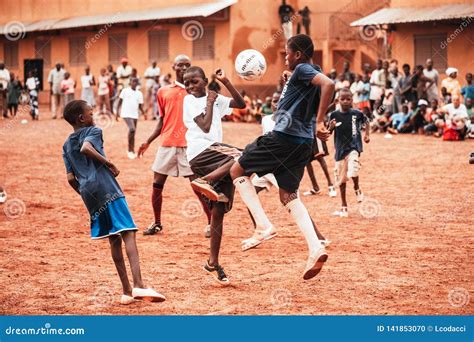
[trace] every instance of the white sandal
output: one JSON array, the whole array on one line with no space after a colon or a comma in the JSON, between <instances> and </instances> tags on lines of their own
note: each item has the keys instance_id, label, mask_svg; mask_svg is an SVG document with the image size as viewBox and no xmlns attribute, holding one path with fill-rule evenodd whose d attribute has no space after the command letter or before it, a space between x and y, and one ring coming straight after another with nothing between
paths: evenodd
<instances>
[{"instance_id":1,"label":"white sandal","mask_svg":"<svg viewBox=\"0 0 474 342\"><path fill-rule=\"evenodd\" d=\"M242 241L242 251L246 251L248 250L256 247L263 242L267 240L269 240L277 236L278 234L274 229L273 227L266 231L258 230L255 231L254 235L250 238L246 239Z\"/></svg>"}]
</instances>

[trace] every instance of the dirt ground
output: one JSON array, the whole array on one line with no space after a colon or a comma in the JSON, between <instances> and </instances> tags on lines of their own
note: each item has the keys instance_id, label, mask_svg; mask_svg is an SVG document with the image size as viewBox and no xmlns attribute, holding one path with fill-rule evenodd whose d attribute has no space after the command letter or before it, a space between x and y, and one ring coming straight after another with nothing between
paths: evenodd
<instances>
[{"instance_id":1,"label":"dirt ground","mask_svg":"<svg viewBox=\"0 0 474 342\"><path fill-rule=\"evenodd\" d=\"M443 314L454 315L474 313L474 257L473 215L474 165L468 165L468 155L474 148L474 141L444 142L439 139L407 135L386 139L380 134L374 135L362 156L361 186L368 199L359 206L351 189L348 196L350 218L342 219L330 216L340 205L339 198L329 198L324 177L318 163L313 164L324 191L322 195L303 199L319 228L333 242L328 249L329 259L321 274L313 280L303 282L302 275L307 256L306 242L288 214L279 204L276 191L260 194L264 207L279 230L279 236L244 254L240 249L240 241L252 235L252 224L238 194L232 212L226 216L220 260L232 282L232 286L221 288L201 269L208 252L209 241L202 236L206 218L199 209L187 179L171 177L165 186L163 208L164 234L145 238L140 231L137 237L145 283L166 295L167 301L160 304L138 302L126 307L117 304L120 294L120 284L111 259L107 240L90 241L88 214L80 198L67 184L61 154L62 145L71 130L66 122L49 120L43 108L42 120L33 123L25 113L15 120L0 120L0 182L7 190L10 201L0 207L0 314L104 314L108 315L221 314L296 314L329 315ZM100 122L104 129L105 151L121 170L118 180L125 193L136 223L143 230L153 218L150 202L152 174L150 168L157 146L153 144L143 159L129 160L126 156L126 127L124 123ZM260 127L255 124L224 123L224 142L243 147L260 134ZM154 127L154 121L139 121L136 143L144 141ZM331 140L328 164L333 167L333 145ZM305 175L301 189L309 189L309 179ZM20 123L22 118L29 119L27 124Z\"/></svg>"}]
</instances>

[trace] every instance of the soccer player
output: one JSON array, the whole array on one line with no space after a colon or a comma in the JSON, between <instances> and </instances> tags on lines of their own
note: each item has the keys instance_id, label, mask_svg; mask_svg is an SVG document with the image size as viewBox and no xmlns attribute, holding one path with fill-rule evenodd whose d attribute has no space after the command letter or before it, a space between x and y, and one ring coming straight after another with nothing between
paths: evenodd
<instances>
[{"instance_id":1,"label":"soccer player","mask_svg":"<svg viewBox=\"0 0 474 342\"><path fill-rule=\"evenodd\" d=\"M199 178L217 170L221 170L233 163L235 159L240 157L241 151L234 147L222 143L222 117L232 113L232 108L244 108L246 104L243 98L221 69L216 70L215 75L216 79L224 85L232 96L231 98L220 95L213 91L206 94L206 89L208 82L204 72L200 67L192 66L184 72L184 84L189 95L184 98L183 111L183 117L184 123L187 128L186 139L188 147L186 155L192 170ZM224 214L231 210L235 188L228 173L229 167L227 167L227 173L224 172L216 176L219 181L212 183L212 187L225 197L221 199L216 198L208 203L211 213L210 257L204 266L204 270L213 276L220 284L225 285L229 284L229 280L218 260L223 228Z\"/></svg>"},{"instance_id":2,"label":"soccer player","mask_svg":"<svg viewBox=\"0 0 474 342\"><path fill-rule=\"evenodd\" d=\"M130 78L130 86L123 89L119 96L118 109L117 111L119 116L123 118L126 123L128 127L128 151L127 155L129 159L136 159L135 148L135 137L136 131L139 115L139 110L144 116L143 103L143 96L141 92L137 88L138 83L138 79L134 78Z\"/></svg>"},{"instance_id":3,"label":"soccer player","mask_svg":"<svg viewBox=\"0 0 474 342\"><path fill-rule=\"evenodd\" d=\"M303 276L305 280L312 278L320 272L328 256L314 229L310 215L298 196L297 191L306 166L312 155L312 146L316 133L312 123L313 117L317 112L317 129L318 135L323 141L328 138L329 132L324 123L325 115L334 93L334 83L314 66L310 62L314 52L314 47L310 36L300 34L292 37L288 41L286 47L286 61L289 68L292 73L284 86L277 110L278 114L274 130L269 134L260 137L246 147L241 157L232 167L230 173L236 187L245 203L252 213L259 228L268 229L271 225L262 207L249 176L255 173L260 176L269 173L273 173L278 182L281 202L288 210L305 237L309 251L309 256Z\"/></svg>"},{"instance_id":4,"label":"soccer player","mask_svg":"<svg viewBox=\"0 0 474 342\"><path fill-rule=\"evenodd\" d=\"M335 147L335 158L336 162L335 171L336 176L335 183L340 189L342 204L341 210L333 213L334 216L343 217L348 217L348 213L346 197L346 183L351 177L354 183L354 189L358 202L363 202L364 196L359 186L359 174L360 166L359 157L363 149L362 138L362 126L366 127L365 131L364 142L369 143L370 139L369 135L370 129L369 123L367 118L361 111L352 109L352 92L348 89L341 90L339 100L341 108L339 111L335 111L330 114L330 123L342 123L335 127L334 143Z\"/></svg>"},{"instance_id":5,"label":"soccer player","mask_svg":"<svg viewBox=\"0 0 474 342\"><path fill-rule=\"evenodd\" d=\"M187 144L185 136L187 130L183 122L183 103L184 97L188 94L183 83L183 76L186 71L191 65L191 61L189 57L185 55L178 55L175 59L172 67L176 74L176 81L169 85L160 88L157 93L158 113L157 125L155 129L146 141L140 147L138 151L138 156L141 157L155 139L159 138L159 146L157 151L155 160L151 168L154 173L152 196L152 204L154 215L154 221L144 233L144 235L153 235L163 230L161 219L162 205L162 192L168 176L177 177L187 177L191 179L193 172L190 167L186 155L186 148ZM205 229L205 236L210 237L210 213L201 195L196 193L207 216L208 224Z\"/></svg>"},{"instance_id":6,"label":"soccer player","mask_svg":"<svg viewBox=\"0 0 474 342\"><path fill-rule=\"evenodd\" d=\"M68 183L82 198L91 216L91 239L109 238L112 256L122 284L123 294L120 301L121 304L130 304L136 299L142 299L159 302L164 301L165 297L150 288L146 288L143 282L140 269L139 258L135 237L137 230L123 193L115 178L119 175L119 170L106 156L103 149L103 141L102 130L94 126L92 108L84 100L73 100L64 107L64 119L73 127L74 131L68 138L63 146L63 158L66 169ZM133 278L133 290L130 285L122 250L122 242L124 242Z\"/></svg>"}]
</instances>

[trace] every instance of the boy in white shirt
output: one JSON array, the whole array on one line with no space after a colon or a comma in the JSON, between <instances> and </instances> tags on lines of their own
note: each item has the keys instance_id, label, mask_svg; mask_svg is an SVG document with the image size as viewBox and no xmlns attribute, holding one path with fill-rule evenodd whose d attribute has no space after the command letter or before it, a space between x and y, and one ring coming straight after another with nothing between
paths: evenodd
<instances>
[{"instance_id":1,"label":"boy in white shirt","mask_svg":"<svg viewBox=\"0 0 474 342\"><path fill-rule=\"evenodd\" d=\"M139 115L139 110L144 116L144 111L142 107L143 101L143 96L141 92L137 89L138 81L135 77L130 80L130 87L124 88L121 92L119 98L118 108L118 112L121 118L123 118L127 125L129 130L128 135L128 152L127 154L130 159L135 159L136 155L134 151L135 141L135 136L138 119Z\"/></svg>"},{"instance_id":2,"label":"boy in white shirt","mask_svg":"<svg viewBox=\"0 0 474 342\"><path fill-rule=\"evenodd\" d=\"M187 144L187 158L192 170L199 178L197 182L193 181L192 185L195 190L200 192L210 199L209 204L211 216L210 256L203 269L210 274L222 285L226 285L230 283L223 269L218 263L218 259L223 227L224 214L231 210L235 188L228 173L229 168L242 153L239 149L222 143L222 117L232 113L232 108L245 108L245 102L240 94L227 78L222 70L218 69L215 73L216 77L229 91L233 98L220 95L213 91L206 95L206 89L208 82L204 72L200 67L192 66L185 71L184 78L184 84L189 95L184 97L183 106L183 120L187 130L186 136ZM218 192L222 196L212 196Z\"/></svg>"}]
</instances>

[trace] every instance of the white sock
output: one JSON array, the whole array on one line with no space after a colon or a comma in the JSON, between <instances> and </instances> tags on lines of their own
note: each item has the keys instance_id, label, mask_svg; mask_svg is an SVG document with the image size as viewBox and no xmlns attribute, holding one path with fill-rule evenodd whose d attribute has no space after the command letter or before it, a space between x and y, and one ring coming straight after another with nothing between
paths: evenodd
<instances>
[{"instance_id":1,"label":"white sock","mask_svg":"<svg viewBox=\"0 0 474 342\"><path fill-rule=\"evenodd\" d=\"M242 176L235 179L233 182L235 186L238 190L242 199L252 214L255 220L258 229L266 230L272 227L272 225L270 221L266 215L260 201L254 186L250 180L250 178L246 176Z\"/></svg>"},{"instance_id":2,"label":"white sock","mask_svg":"<svg viewBox=\"0 0 474 342\"><path fill-rule=\"evenodd\" d=\"M297 198L286 204L286 207L289 211L305 238L309 249L310 254L314 252L322 247L321 243L318 238L313 226L310 216L306 208L299 198Z\"/></svg>"}]
</instances>

